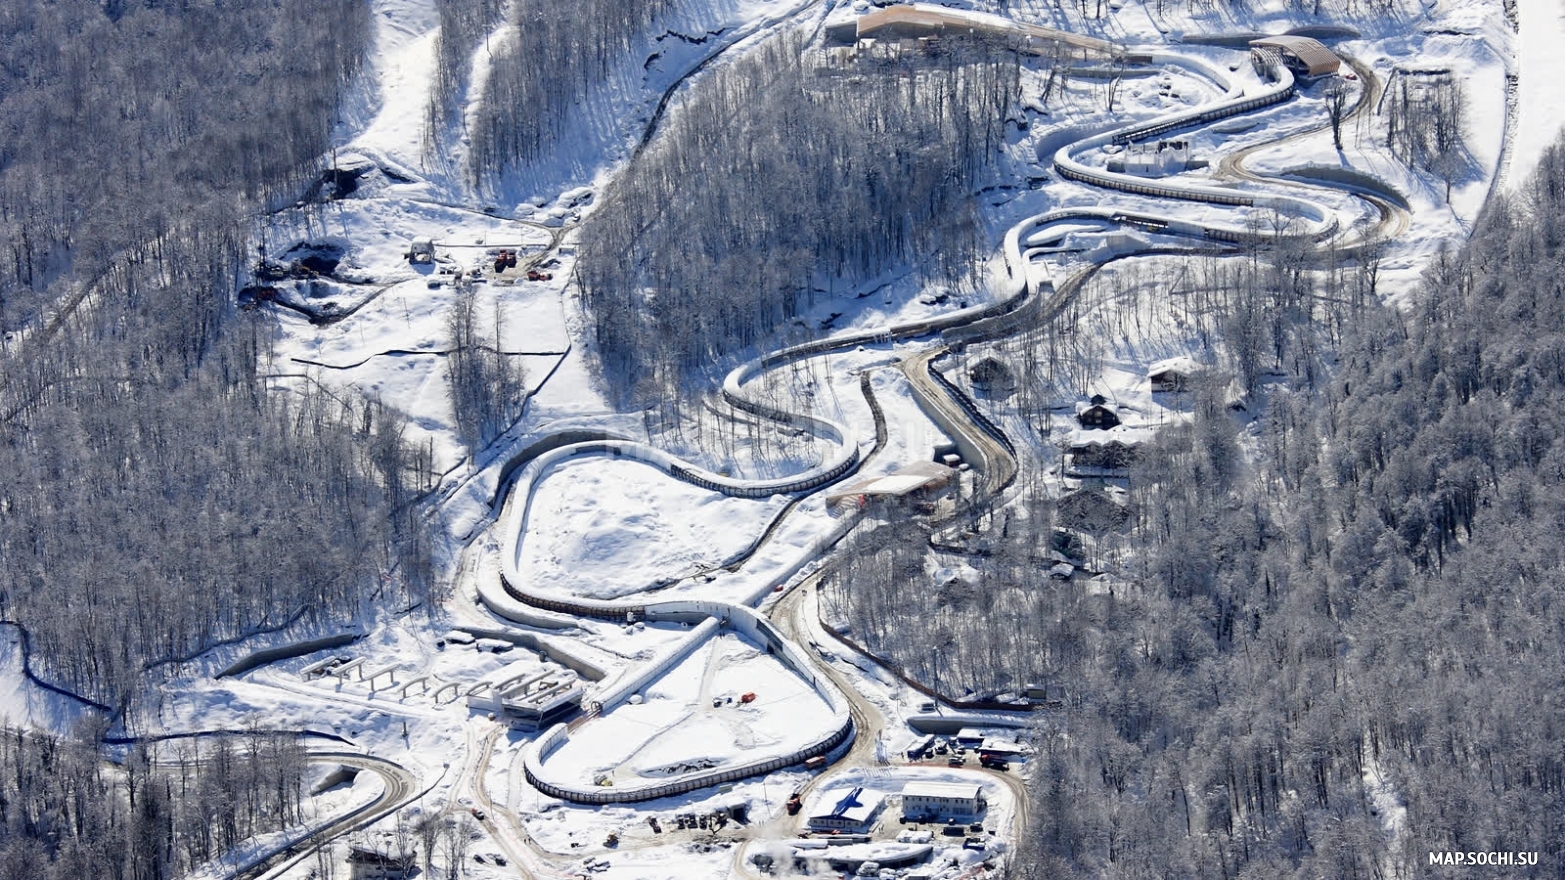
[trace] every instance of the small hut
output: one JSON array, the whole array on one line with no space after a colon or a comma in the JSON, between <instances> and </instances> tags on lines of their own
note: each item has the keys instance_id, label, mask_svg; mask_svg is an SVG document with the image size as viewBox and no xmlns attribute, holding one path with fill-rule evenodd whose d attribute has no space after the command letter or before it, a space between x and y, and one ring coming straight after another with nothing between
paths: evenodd
<instances>
[{"instance_id":1,"label":"small hut","mask_svg":"<svg viewBox=\"0 0 1565 880\"><path fill-rule=\"evenodd\" d=\"M1153 363L1147 373L1152 392L1180 392L1188 390L1198 370L1196 362L1188 357L1177 357Z\"/></svg>"},{"instance_id":2,"label":"small hut","mask_svg":"<svg viewBox=\"0 0 1565 880\"><path fill-rule=\"evenodd\" d=\"M974 389L992 396L1004 396L1014 390L1015 382L1012 372L1007 365L994 356L986 356L975 363L969 368L968 375Z\"/></svg>"}]
</instances>

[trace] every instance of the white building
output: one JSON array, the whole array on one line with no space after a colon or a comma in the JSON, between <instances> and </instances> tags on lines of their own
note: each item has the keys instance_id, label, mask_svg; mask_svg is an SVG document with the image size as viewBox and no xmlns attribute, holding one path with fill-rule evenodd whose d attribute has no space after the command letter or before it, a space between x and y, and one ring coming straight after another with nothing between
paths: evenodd
<instances>
[{"instance_id":1,"label":"white building","mask_svg":"<svg viewBox=\"0 0 1565 880\"><path fill-rule=\"evenodd\" d=\"M982 786L976 783L910 782L905 786L902 796L902 809L904 818L911 821L937 821L949 819L964 822L975 821L987 807L982 791Z\"/></svg>"},{"instance_id":2,"label":"white building","mask_svg":"<svg viewBox=\"0 0 1565 880\"><path fill-rule=\"evenodd\" d=\"M827 493L826 499L828 506L849 502L864 507L871 498L902 498L936 493L950 485L956 473L951 467L932 461L920 461L907 464L890 474L883 476L862 478Z\"/></svg>"},{"instance_id":3,"label":"white building","mask_svg":"<svg viewBox=\"0 0 1565 880\"><path fill-rule=\"evenodd\" d=\"M1157 177L1182 172L1187 168L1191 157L1189 143L1183 140L1161 140L1154 142L1129 144L1120 157L1109 161L1108 171L1120 171L1138 176Z\"/></svg>"},{"instance_id":4,"label":"white building","mask_svg":"<svg viewBox=\"0 0 1565 880\"><path fill-rule=\"evenodd\" d=\"M884 802L884 794L857 787L834 802L823 800L809 818L808 823L813 830L869 831Z\"/></svg>"}]
</instances>

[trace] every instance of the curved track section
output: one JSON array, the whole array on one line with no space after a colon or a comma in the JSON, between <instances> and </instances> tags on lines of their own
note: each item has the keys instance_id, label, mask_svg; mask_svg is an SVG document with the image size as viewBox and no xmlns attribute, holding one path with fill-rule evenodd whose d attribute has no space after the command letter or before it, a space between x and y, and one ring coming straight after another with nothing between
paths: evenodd
<instances>
[{"instance_id":1,"label":"curved track section","mask_svg":"<svg viewBox=\"0 0 1565 880\"><path fill-rule=\"evenodd\" d=\"M713 603L669 602L647 608L647 620L688 620L705 618L702 624L714 633L718 624L735 629L760 642L790 670L808 682L832 709L833 720L829 729L809 743L786 754L761 758L732 766L639 785L604 787L551 780L543 765L548 756L566 742L570 727L559 723L527 747L522 760L527 781L543 793L575 802L593 804L632 803L685 793L778 770L833 751L853 739L855 728L855 706L839 683L817 674L809 657L782 633L777 625L750 608ZM661 674L667 666L682 658L684 652L677 652L597 695L600 701L593 711L608 711ZM690 639L692 648L711 634L694 631Z\"/></svg>"},{"instance_id":2,"label":"curved track section","mask_svg":"<svg viewBox=\"0 0 1565 880\"><path fill-rule=\"evenodd\" d=\"M1252 92L1239 86L1220 72L1165 53L1152 53L1153 62L1181 65L1212 79L1227 90L1224 98L1206 106L1171 113L1146 122L1135 123L1059 147L1052 160L1056 171L1066 179L1138 195L1203 202L1218 205L1242 207L1269 207L1304 219L1309 226L1304 234L1319 241L1337 232L1337 214L1317 203L1305 199L1175 181L1151 179L1089 166L1075 158L1086 151L1112 144L1123 145L1149 140L1182 129L1200 126L1283 103L1297 94L1295 77L1283 66L1273 66L1274 83Z\"/></svg>"},{"instance_id":3,"label":"curved track section","mask_svg":"<svg viewBox=\"0 0 1565 880\"><path fill-rule=\"evenodd\" d=\"M229 876L235 880L249 880L278 875L310 854L318 847L339 837L367 827L411 802L421 794L416 776L400 764L361 753L341 751L310 752L307 759L312 762L325 762L356 767L361 771L372 772L381 777L384 785L382 793L374 800L351 810L337 819L298 840L259 856L250 864L237 869Z\"/></svg>"}]
</instances>

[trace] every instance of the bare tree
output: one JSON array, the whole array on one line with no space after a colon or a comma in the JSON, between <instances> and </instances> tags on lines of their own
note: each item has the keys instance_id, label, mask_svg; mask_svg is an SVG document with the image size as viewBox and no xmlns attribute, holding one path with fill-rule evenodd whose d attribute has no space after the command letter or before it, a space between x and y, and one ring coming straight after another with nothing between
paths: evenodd
<instances>
[{"instance_id":1,"label":"bare tree","mask_svg":"<svg viewBox=\"0 0 1565 880\"><path fill-rule=\"evenodd\" d=\"M473 835L475 831L465 813L458 812L443 821L443 838L447 869L447 877L452 880L467 874L466 860Z\"/></svg>"},{"instance_id":2,"label":"bare tree","mask_svg":"<svg viewBox=\"0 0 1565 880\"><path fill-rule=\"evenodd\" d=\"M1342 123L1345 117L1348 101L1348 90L1343 81L1340 77L1333 77L1327 84L1325 94L1325 102L1332 130L1335 148L1340 152L1343 148L1341 133Z\"/></svg>"}]
</instances>

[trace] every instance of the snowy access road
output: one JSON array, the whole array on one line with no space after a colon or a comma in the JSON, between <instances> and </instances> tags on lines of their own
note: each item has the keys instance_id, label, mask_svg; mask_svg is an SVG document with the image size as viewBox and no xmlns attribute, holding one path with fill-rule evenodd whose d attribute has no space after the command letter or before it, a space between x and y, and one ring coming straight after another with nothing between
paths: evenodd
<instances>
[{"instance_id":1,"label":"snowy access road","mask_svg":"<svg viewBox=\"0 0 1565 880\"><path fill-rule=\"evenodd\" d=\"M881 733L891 727L882 711L858 690L849 679L818 655L811 656L821 674L829 678L847 695L859 734L850 749L838 761L852 767L876 767L879 763L877 752L881 739ZM791 640L827 644L832 639L819 623L819 586L825 575L823 570L808 578L774 605L768 615ZM1018 839L1027 827L1028 807L1025 784L1022 779L1004 772L978 768L963 770L996 779L1010 790L1016 807L1013 816L1013 839ZM800 797L806 797L829 778L818 774L799 789ZM737 864L742 850L735 855Z\"/></svg>"}]
</instances>

